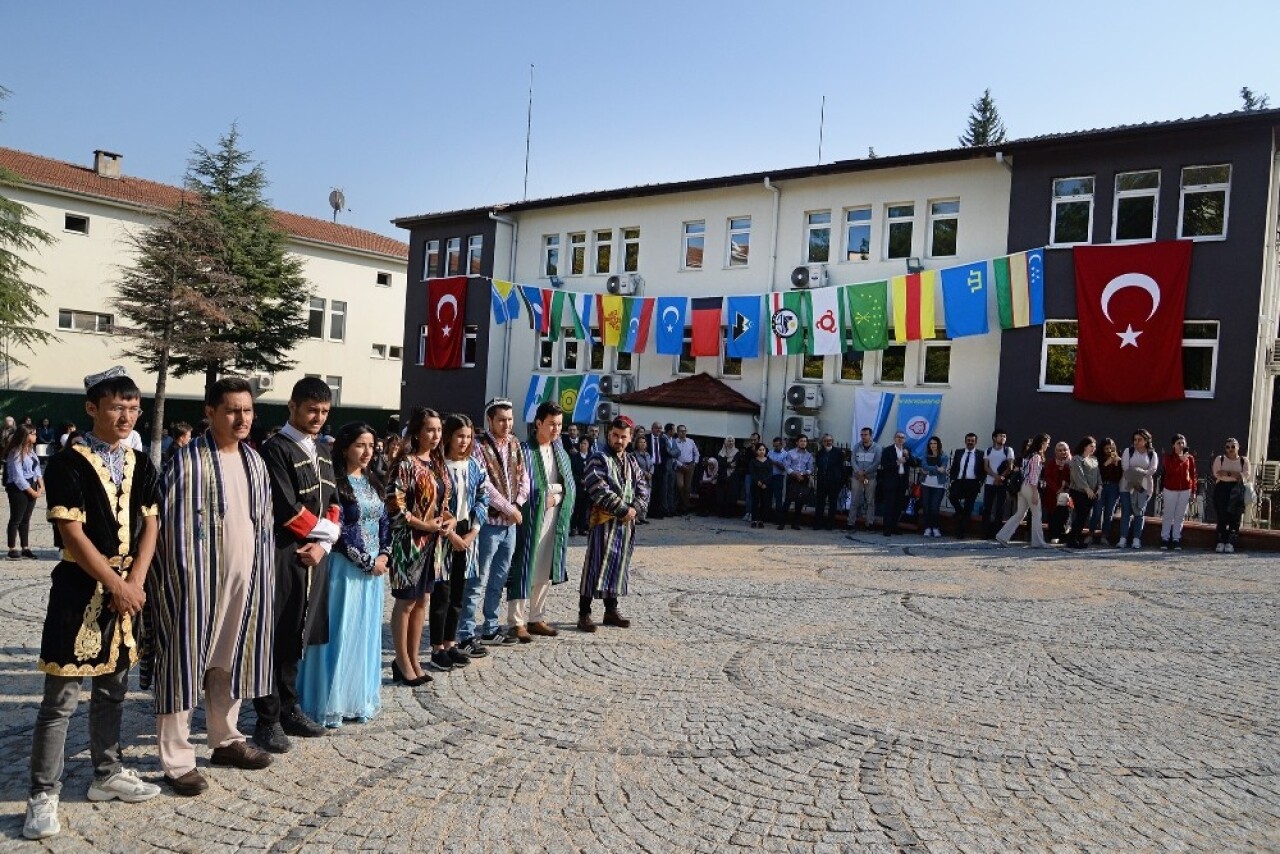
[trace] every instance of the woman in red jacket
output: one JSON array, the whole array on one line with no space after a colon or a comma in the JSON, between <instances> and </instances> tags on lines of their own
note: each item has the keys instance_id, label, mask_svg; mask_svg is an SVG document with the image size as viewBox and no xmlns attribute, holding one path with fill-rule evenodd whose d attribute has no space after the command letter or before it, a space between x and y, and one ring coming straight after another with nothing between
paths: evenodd
<instances>
[{"instance_id":1,"label":"woman in red jacket","mask_svg":"<svg viewBox=\"0 0 1280 854\"><path fill-rule=\"evenodd\" d=\"M1163 496L1161 549L1181 551L1181 533L1185 516L1196 487L1196 462L1194 457L1186 448L1186 438L1181 434L1175 434L1171 439L1172 449L1164 455L1162 467L1163 471L1161 480Z\"/></svg>"}]
</instances>

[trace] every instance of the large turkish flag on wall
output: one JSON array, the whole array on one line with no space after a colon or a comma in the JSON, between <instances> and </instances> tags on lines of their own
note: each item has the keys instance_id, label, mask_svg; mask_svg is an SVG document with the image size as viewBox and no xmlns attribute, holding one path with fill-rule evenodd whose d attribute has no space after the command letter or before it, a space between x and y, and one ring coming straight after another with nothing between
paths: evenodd
<instances>
[{"instance_id":1,"label":"large turkish flag on wall","mask_svg":"<svg viewBox=\"0 0 1280 854\"><path fill-rule=\"evenodd\" d=\"M463 351L464 324L467 289L467 276L430 279L428 285L427 330L425 367L439 369L453 369L461 367Z\"/></svg>"},{"instance_id":2,"label":"large turkish flag on wall","mask_svg":"<svg viewBox=\"0 0 1280 854\"><path fill-rule=\"evenodd\" d=\"M1192 250L1192 241L1166 241L1122 246L1080 246L1073 248L1078 319L1078 346L1074 391L1076 399L1109 403L1139 403L1183 399L1182 341L1186 291Z\"/></svg>"}]
</instances>

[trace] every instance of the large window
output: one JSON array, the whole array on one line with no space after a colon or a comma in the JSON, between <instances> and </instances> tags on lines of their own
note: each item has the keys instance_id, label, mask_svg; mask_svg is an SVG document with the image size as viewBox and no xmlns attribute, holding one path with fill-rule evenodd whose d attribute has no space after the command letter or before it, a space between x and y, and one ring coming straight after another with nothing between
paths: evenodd
<instances>
[{"instance_id":1,"label":"large window","mask_svg":"<svg viewBox=\"0 0 1280 854\"><path fill-rule=\"evenodd\" d=\"M805 258L807 263L824 263L829 261L831 228L831 211L814 211L806 214L806 253Z\"/></svg>"},{"instance_id":2,"label":"large window","mask_svg":"<svg viewBox=\"0 0 1280 854\"><path fill-rule=\"evenodd\" d=\"M920 384L928 386L936 385L940 386L949 385L949 381L951 357L951 342L947 340L930 340L922 342L920 373ZM945 330L937 330L940 338L945 336Z\"/></svg>"},{"instance_id":3,"label":"large window","mask_svg":"<svg viewBox=\"0 0 1280 854\"><path fill-rule=\"evenodd\" d=\"M1060 246L1088 243L1092 232L1094 182L1092 176L1057 179L1053 181L1053 193L1050 244Z\"/></svg>"},{"instance_id":4,"label":"large window","mask_svg":"<svg viewBox=\"0 0 1280 854\"><path fill-rule=\"evenodd\" d=\"M726 266L732 268L748 266L749 260L751 233L751 216L729 218L728 223L727 253Z\"/></svg>"},{"instance_id":5,"label":"large window","mask_svg":"<svg viewBox=\"0 0 1280 854\"><path fill-rule=\"evenodd\" d=\"M342 342L345 338L345 332L347 305L346 301L331 300L329 306L329 340Z\"/></svg>"},{"instance_id":6,"label":"large window","mask_svg":"<svg viewBox=\"0 0 1280 854\"><path fill-rule=\"evenodd\" d=\"M722 329L720 361L720 376L725 377L740 378L743 373L743 359L727 356L728 336L732 328L726 326Z\"/></svg>"},{"instance_id":7,"label":"large window","mask_svg":"<svg viewBox=\"0 0 1280 854\"><path fill-rule=\"evenodd\" d=\"M448 240L446 246L446 275L451 276L461 275L461 237L455 237Z\"/></svg>"},{"instance_id":8,"label":"large window","mask_svg":"<svg viewBox=\"0 0 1280 854\"><path fill-rule=\"evenodd\" d=\"M588 370L598 372L603 371L605 366L606 348L602 337L598 328L593 327L589 331L592 341L589 347L589 355Z\"/></svg>"},{"instance_id":9,"label":"large window","mask_svg":"<svg viewBox=\"0 0 1280 854\"><path fill-rule=\"evenodd\" d=\"M894 204L886 206L885 259L902 259L911 257L912 253L914 214L914 204Z\"/></svg>"},{"instance_id":10,"label":"large window","mask_svg":"<svg viewBox=\"0 0 1280 854\"><path fill-rule=\"evenodd\" d=\"M425 364L425 360L427 343L427 330L428 328L426 324L419 325L417 356L415 364L420 366Z\"/></svg>"},{"instance_id":11,"label":"large window","mask_svg":"<svg viewBox=\"0 0 1280 854\"><path fill-rule=\"evenodd\" d=\"M622 228L623 254L623 261L622 272L639 272L640 242L640 228Z\"/></svg>"},{"instance_id":12,"label":"large window","mask_svg":"<svg viewBox=\"0 0 1280 854\"><path fill-rule=\"evenodd\" d=\"M806 380L815 380L820 381L824 379L825 363L825 357L820 355L815 355L803 354L799 368L799 379Z\"/></svg>"},{"instance_id":13,"label":"large window","mask_svg":"<svg viewBox=\"0 0 1280 854\"><path fill-rule=\"evenodd\" d=\"M930 202L930 226L929 230L930 244L928 255L932 257L949 257L957 255L958 233L958 220L960 208L960 200L944 200Z\"/></svg>"},{"instance_id":14,"label":"large window","mask_svg":"<svg viewBox=\"0 0 1280 854\"><path fill-rule=\"evenodd\" d=\"M878 384L901 385L905 383L906 349L905 345L891 345L884 350L880 351L879 370L876 381ZM888 329L888 336L891 341L894 337L894 329Z\"/></svg>"},{"instance_id":15,"label":"large window","mask_svg":"<svg viewBox=\"0 0 1280 854\"><path fill-rule=\"evenodd\" d=\"M846 240L846 261L864 261L869 259L871 239L872 210L870 206L864 206L845 210Z\"/></svg>"},{"instance_id":16,"label":"large window","mask_svg":"<svg viewBox=\"0 0 1280 854\"><path fill-rule=\"evenodd\" d=\"M439 275L440 259L440 242L438 239L425 241L424 248L422 278L424 280Z\"/></svg>"},{"instance_id":17,"label":"large window","mask_svg":"<svg viewBox=\"0 0 1280 854\"><path fill-rule=\"evenodd\" d=\"M594 242L593 263L593 274L606 275L611 271L612 260L613 233L611 229L595 230L593 237Z\"/></svg>"},{"instance_id":18,"label":"large window","mask_svg":"<svg viewBox=\"0 0 1280 854\"><path fill-rule=\"evenodd\" d=\"M309 304L308 327L308 337L315 339L319 339L323 338L324 330L325 308L325 300L321 298L311 298Z\"/></svg>"},{"instance_id":19,"label":"large window","mask_svg":"<svg viewBox=\"0 0 1280 854\"><path fill-rule=\"evenodd\" d=\"M635 373L637 360L635 354L618 350L614 350L614 364L613 371L620 373Z\"/></svg>"},{"instance_id":20,"label":"large window","mask_svg":"<svg viewBox=\"0 0 1280 854\"><path fill-rule=\"evenodd\" d=\"M696 371L696 359L691 352L691 330L685 329L684 334L681 352L675 359L674 373L678 375L693 375Z\"/></svg>"},{"instance_id":21,"label":"large window","mask_svg":"<svg viewBox=\"0 0 1280 854\"><path fill-rule=\"evenodd\" d=\"M543 274L546 278L560 275L560 235L544 235L543 244Z\"/></svg>"},{"instance_id":22,"label":"large window","mask_svg":"<svg viewBox=\"0 0 1280 854\"><path fill-rule=\"evenodd\" d=\"M1112 242L1145 241L1154 240L1156 234L1160 173L1158 169L1116 174L1115 180L1115 196L1113 217Z\"/></svg>"},{"instance_id":23,"label":"large window","mask_svg":"<svg viewBox=\"0 0 1280 854\"><path fill-rule=\"evenodd\" d=\"M464 329L462 363L462 367L475 367L478 354L478 326L474 325L466 325Z\"/></svg>"},{"instance_id":24,"label":"large window","mask_svg":"<svg viewBox=\"0 0 1280 854\"><path fill-rule=\"evenodd\" d=\"M332 406L337 407L341 406L342 381L342 376L328 375L324 377L326 384L330 387L332 394Z\"/></svg>"},{"instance_id":25,"label":"large window","mask_svg":"<svg viewBox=\"0 0 1280 854\"><path fill-rule=\"evenodd\" d=\"M705 245L705 220L683 222L682 233L682 249L681 268L685 270L701 269L703 264Z\"/></svg>"},{"instance_id":26,"label":"large window","mask_svg":"<svg viewBox=\"0 0 1280 854\"><path fill-rule=\"evenodd\" d=\"M1187 398L1212 398L1215 392L1219 326L1218 321L1188 320L1183 325L1182 357L1184 390ZM1078 322L1074 320L1047 320L1044 326L1039 391L1069 393L1073 391L1078 342Z\"/></svg>"},{"instance_id":27,"label":"large window","mask_svg":"<svg viewBox=\"0 0 1280 854\"><path fill-rule=\"evenodd\" d=\"M562 369L566 371L577 371L580 367L580 342L572 336L577 335L574 328L570 327L562 330L561 336L563 344Z\"/></svg>"},{"instance_id":28,"label":"large window","mask_svg":"<svg viewBox=\"0 0 1280 854\"><path fill-rule=\"evenodd\" d=\"M863 352L849 349L840 356L838 381L857 383L861 383L864 375L863 370L866 356Z\"/></svg>"},{"instance_id":29,"label":"large window","mask_svg":"<svg viewBox=\"0 0 1280 854\"><path fill-rule=\"evenodd\" d=\"M569 233L570 265L569 274L575 276L584 275L586 267L586 232Z\"/></svg>"},{"instance_id":30,"label":"large window","mask_svg":"<svg viewBox=\"0 0 1280 854\"><path fill-rule=\"evenodd\" d=\"M58 329L63 330L104 334L112 333L113 319L112 314L63 309L59 309L58 316Z\"/></svg>"},{"instance_id":31,"label":"large window","mask_svg":"<svg viewBox=\"0 0 1280 854\"><path fill-rule=\"evenodd\" d=\"M471 235L468 240L466 272L470 275L480 275L482 270L483 239L483 235Z\"/></svg>"},{"instance_id":32,"label":"large window","mask_svg":"<svg viewBox=\"0 0 1280 854\"><path fill-rule=\"evenodd\" d=\"M1226 237L1231 170L1229 163L1223 165L1186 167L1181 172L1181 188L1179 238L1218 239Z\"/></svg>"},{"instance_id":33,"label":"large window","mask_svg":"<svg viewBox=\"0 0 1280 854\"><path fill-rule=\"evenodd\" d=\"M541 336L538 340L538 356L537 369L540 371L554 371L554 366L555 342L551 341L549 337L545 336Z\"/></svg>"}]
</instances>

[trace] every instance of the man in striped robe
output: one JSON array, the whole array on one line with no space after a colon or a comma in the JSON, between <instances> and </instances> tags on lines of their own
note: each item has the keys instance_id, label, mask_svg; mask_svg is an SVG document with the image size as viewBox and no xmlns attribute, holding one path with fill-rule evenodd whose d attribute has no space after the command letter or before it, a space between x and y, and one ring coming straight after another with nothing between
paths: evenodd
<instances>
[{"instance_id":1,"label":"man in striped robe","mask_svg":"<svg viewBox=\"0 0 1280 854\"><path fill-rule=\"evenodd\" d=\"M578 629L585 632L595 632L596 625L591 618L592 598L603 598L605 607L604 624L624 628L631 624L618 611L618 596L626 595L631 557L634 545L635 521L640 511L647 505L648 494L636 460L626 451L634 424L629 417L621 416L611 422L607 437L609 451L593 453L585 465L584 484L591 502L587 548L580 588Z\"/></svg>"},{"instance_id":2,"label":"man in striped robe","mask_svg":"<svg viewBox=\"0 0 1280 854\"><path fill-rule=\"evenodd\" d=\"M144 631L143 687L154 687L159 755L166 781L178 795L195 796L208 786L196 765L196 753L190 741L191 716L203 688L211 763L255 770L270 765L271 755L247 743L237 724L241 700L271 693L273 640L273 608L275 584L270 485L263 458L245 443L253 421L253 393L248 381L230 376L217 381L206 393L205 413L211 427L206 434L176 451L165 472L158 562L148 578L148 608Z\"/></svg>"}]
</instances>

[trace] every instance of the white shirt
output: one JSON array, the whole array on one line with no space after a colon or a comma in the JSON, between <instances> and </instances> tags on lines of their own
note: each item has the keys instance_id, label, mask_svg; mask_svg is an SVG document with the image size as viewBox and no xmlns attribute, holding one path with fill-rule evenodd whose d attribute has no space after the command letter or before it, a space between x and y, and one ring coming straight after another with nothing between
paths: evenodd
<instances>
[{"instance_id":1,"label":"white shirt","mask_svg":"<svg viewBox=\"0 0 1280 854\"><path fill-rule=\"evenodd\" d=\"M678 451L678 464L683 465L689 465L697 463L700 457L696 444L693 439L686 436L683 440L678 438L675 441Z\"/></svg>"},{"instance_id":2,"label":"white shirt","mask_svg":"<svg viewBox=\"0 0 1280 854\"><path fill-rule=\"evenodd\" d=\"M1013 450L1006 445L1000 448L991 447L984 454L984 459L987 465L994 471L998 471L1000 466L1005 462L1013 459ZM987 475L984 480L985 485L994 485L994 477Z\"/></svg>"},{"instance_id":3,"label":"white shirt","mask_svg":"<svg viewBox=\"0 0 1280 854\"><path fill-rule=\"evenodd\" d=\"M961 454L958 475L958 479L978 479L980 472L978 465L978 460L982 454L976 448L971 450L966 448Z\"/></svg>"},{"instance_id":4,"label":"white shirt","mask_svg":"<svg viewBox=\"0 0 1280 854\"><path fill-rule=\"evenodd\" d=\"M143 451L143 441L141 436L136 429L131 431L125 442L128 447L134 450Z\"/></svg>"}]
</instances>

